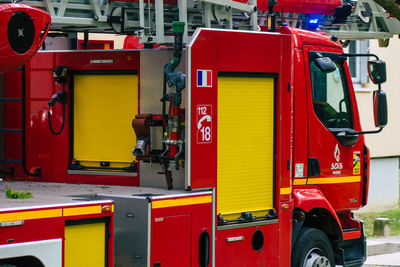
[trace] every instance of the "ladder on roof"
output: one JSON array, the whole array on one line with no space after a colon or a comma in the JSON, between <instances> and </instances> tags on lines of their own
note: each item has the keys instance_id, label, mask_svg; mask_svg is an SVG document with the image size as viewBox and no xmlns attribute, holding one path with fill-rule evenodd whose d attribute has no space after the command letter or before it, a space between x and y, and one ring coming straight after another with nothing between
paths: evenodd
<instances>
[{"instance_id":1,"label":"ladder on roof","mask_svg":"<svg viewBox=\"0 0 400 267\"><path fill-rule=\"evenodd\" d=\"M0 167L0 175L6 175L15 176L15 170L14 166L17 164L22 164L22 169L24 173L28 176L37 177L41 177L41 168L35 167L33 171L29 171L26 166L26 123L26 107L25 102L26 96L25 65L13 71L20 71L22 77L21 82L21 97L7 97L5 96L0 98L0 103L11 103L9 102L19 103L21 107L21 128L17 129L16 128L0 127L0 134L18 135L21 141L22 153L22 158L18 159L0 158L0 164L3 165L8 166L7 170ZM5 120L2 124L7 124ZM7 138L3 137L5 139Z\"/></svg>"},{"instance_id":2,"label":"ladder on roof","mask_svg":"<svg viewBox=\"0 0 400 267\"><path fill-rule=\"evenodd\" d=\"M400 20L400 0L373 0L382 7L399 20Z\"/></svg>"},{"instance_id":3,"label":"ladder on roof","mask_svg":"<svg viewBox=\"0 0 400 267\"><path fill-rule=\"evenodd\" d=\"M359 0L354 2L354 8L346 24L338 25L333 25L326 27L321 27L327 34L335 36L342 40L378 39L380 46L387 47L389 40L393 35L400 34L400 0ZM391 2L391 5L384 5L387 9L385 10L380 4L384 2Z\"/></svg>"},{"instance_id":4,"label":"ladder on roof","mask_svg":"<svg viewBox=\"0 0 400 267\"><path fill-rule=\"evenodd\" d=\"M184 44L198 27L249 30L256 31L259 23L264 25L266 12L257 11L257 0L251 0L245 1L239 0L109 0L24 0L22 3L44 9L52 16L51 30L66 32L112 32L139 36L141 43L148 43L169 44L173 42L172 21L185 21ZM400 0L351 0L354 6L351 15L342 24L332 23L334 16L319 16L322 22L318 29L336 37L341 40L379 39L382 46L387 45L389 38L396 34L400 34L400 21L395 17L400 18ZM291 14L277 13L278 24L294 25L290 21L304 21L310 19L310 14Z\"/></svg>"},{"instance_id":5,"label":"ladder on roof","mask_svg":"<svg viewBox=\"0 0 400 267\"><path fill-rule=\"evenodd\" d=\"M140 37L140 41L144 43L173 43L172 21L185 21L184 43L188 42L188 37L199 27L251 30L257 30L257 0L251 0L245 3L227 0L110 0L27 0L21 3L45 9L51 16L52 20L51 30L67 32L112 32L135 35Z\"/></svg>"}]
</instances>

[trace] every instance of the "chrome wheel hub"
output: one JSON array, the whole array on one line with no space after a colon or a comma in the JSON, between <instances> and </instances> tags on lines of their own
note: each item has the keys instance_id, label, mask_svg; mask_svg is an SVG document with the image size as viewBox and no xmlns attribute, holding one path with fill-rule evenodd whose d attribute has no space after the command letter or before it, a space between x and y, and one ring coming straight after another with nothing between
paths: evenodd
<instances>
[{"instance_id":1,"label":"chrome wheel hub","mask_svg":"<svg viewBox=\"0 0 400 267\"><path fill-rule=\"evenodd\" d=\"M317 248L314 248L310 250L306 257L304 261L303 267L332 267L330 262L329 262L328 258L324 256L322 251L321 250Z\"/></svg>"}]
</instances>

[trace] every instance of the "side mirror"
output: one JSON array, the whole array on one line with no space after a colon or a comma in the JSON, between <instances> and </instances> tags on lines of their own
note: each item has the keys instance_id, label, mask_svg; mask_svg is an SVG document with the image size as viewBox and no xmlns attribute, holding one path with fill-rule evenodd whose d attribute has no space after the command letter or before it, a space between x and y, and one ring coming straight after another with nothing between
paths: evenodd
<instances>
[{"instance_id":1,"label":"side mirror","mask_svg":"<svg viewBox=\"0 0 400 267\"><path fill-rule=\"evenodd\" d=\"M385 82L386 82L386 66L384 61L380 60L375 60L371 61L368 61L368 70L369 76L373 83L376 84L381 84Z\"/></svg>"},{"instance_id":2,"label":"side mirror","mask_svg":"<svg viewBox=\"0 0 400 267\"><path fill-rule=\"evenodd\" d=\"M387 123L388 118L387 103L386 93L382 90L375 90L373 94L373 98L374 116L375 126L378 127L384 127Z\"/></svg>"},{"instance_id":3,"label":"side mirror","mask_svg":"<svg viewBox=\"0 0 400 267\"><path fill-rule=\"evenodd\" d=\"M315 58L314 61L316 65L321 71L325 73L329 73L334 71L336 70L336 66L334 62L333 62L331 58L327 57L317 57L319 58Z\"/></svg>"}]
</instances>

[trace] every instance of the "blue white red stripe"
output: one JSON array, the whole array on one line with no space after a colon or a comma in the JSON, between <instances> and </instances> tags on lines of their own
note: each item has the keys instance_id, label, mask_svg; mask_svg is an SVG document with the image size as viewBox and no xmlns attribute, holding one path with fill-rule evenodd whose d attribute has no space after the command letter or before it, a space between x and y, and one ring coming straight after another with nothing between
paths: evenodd
<instances>
[{"instance_id":1,"label":"blue white red stripe","mask_svg":"<svg viewBox=\"0 0 400 267\"><path fill-rule=\"evenodd\" d=\"M210 70L197 70L197 87L212 87L212 71Z\"/></svg>"}]
</instances>

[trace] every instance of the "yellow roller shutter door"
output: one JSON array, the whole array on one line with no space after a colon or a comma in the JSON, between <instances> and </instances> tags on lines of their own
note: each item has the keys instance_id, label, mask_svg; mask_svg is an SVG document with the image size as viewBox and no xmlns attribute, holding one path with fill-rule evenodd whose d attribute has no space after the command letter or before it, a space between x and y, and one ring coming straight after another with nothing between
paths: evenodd
<instances>
[{"instance_id":1,"label":"yellow roller shutter door","mask_svg":"<svg viewBox=\"0 0 400 267\"><path fill-rule=\"evenodd\" d=\"M274 137L274 79L262 77L222 77L218 78L218 160L217 204L217 213L223 215L224 219L234 219L239 218L242 212L252 212L253 216L265 216L269 209L273 209Z\"/></svg>"},{"instance_id":2,"label":"yellow roller shutter door","mask_svg":"<svg viewBox=\"0 0 400 267\"><path fill-rule=\"evenodd\" d=\"M73 123L74 137L73 158L85 166L100 166L100 162L109 162L111 167L127 167L135 159L131 152L136 142L136 137L131 126L131 121L138 112L138 75L74 75L74 119Z\"/></svg>"},{"instance_id":3,"label":"yellow roller shutter door","mask_svg":"<svg viewBox=\"0 0 400 267\"><path fill-rule=\"evenodd\" d=\"M65 267L97 267L106 266L105 259L106 261L106 234L105 230L106 224L102 222L100 223L93 223L77 225L70 225L65 227L65 260L64 258Z\"/></svg>"}]
</instances>

